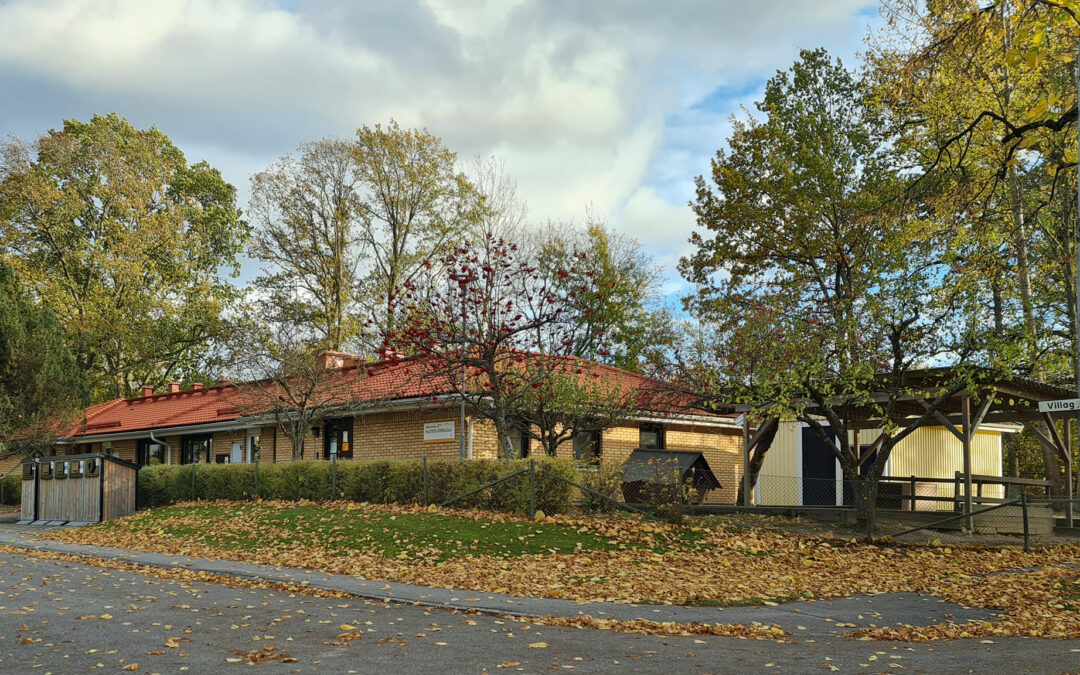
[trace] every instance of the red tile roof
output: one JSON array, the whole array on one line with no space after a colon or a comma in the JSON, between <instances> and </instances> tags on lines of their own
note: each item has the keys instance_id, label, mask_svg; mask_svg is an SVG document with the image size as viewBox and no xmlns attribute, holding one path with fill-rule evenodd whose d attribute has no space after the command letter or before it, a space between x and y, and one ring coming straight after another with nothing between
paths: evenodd
<instances>
[{"instance_id":1,"label":"red tile roof","mask_svg":"<svg viewBox=\"0 0 1080 675\"><path fill-rule=\"evenodd\" d=\"M235 384L127 399L118 399L86 408L83 421L67 432L66 437L82 437L232 421L242 417L269 411L277 405L268 398L281 390L264 381ZM319 398L326 404L353 402L376 402L433 397L455 391L448 381L416 359L402 359L361 365L336 371L320 388ZM564 372L575 373L586 379L594 378L617 383L620 392L633 394L640 407L659 413L685 410L684 402L665 392L656 380L616 368L575 359L560 358L565 361Z\"/></svg>"}]
</instances>

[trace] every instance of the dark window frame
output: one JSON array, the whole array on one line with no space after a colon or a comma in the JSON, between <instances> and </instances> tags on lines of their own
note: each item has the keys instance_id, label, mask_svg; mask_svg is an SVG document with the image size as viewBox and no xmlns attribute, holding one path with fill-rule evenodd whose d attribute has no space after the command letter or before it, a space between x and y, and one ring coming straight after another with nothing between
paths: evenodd
<instances>
[{"instance_id":1,"label":"dark window frame","mask_svg":"<svg viewBox=\"0 0 1080 675\"><path fill-rule=\"evenodd\" d=\"M147 438L137 440L136 459L138 466L149 466L150 454L150 446L157 446L160 450L161 465L165 465L167 462L166 450L167 446L163 443L159 443Z\"/></svg>"},{"instance_id":2,"label":"dark window frame","mask_svg":"<svg viewBox=\"0 0 1080 675\"><path fill-rule=\"evenodd\" d=\"M598 463L602 455L602 439L603 435L601 430L584 430L575 432L571 442L575 461L591 463ZM585 456L584 452L579 452L578 441L578 437L587 435L591 437L588 442L592 444L592 451L590 456Z\"/></svg>"},{"instance_id":3,"label":"dark window frame","mask_svg":"<svg viewBox=\"0 0 1080 675\"><path fill-rule=\"evenodd\" d=\"M660 423L641 423L639 426L639 441L638 445L639 449L656 450L662 450L666 449L666 435L664 425ZM642 433L657 433L657 445L653 447L642 442Z\"/></svg>"},{"instance_id":4,"label":"dark window frame","mask_svg":"<svg viewBox=\"0 0 1080 675\"><path fill-rule=\"evenodd\" d=\"M330 446L332 441L337 443L337 459L353 459L355 447L354 421L353 417L326 419L322 435L323 445L323 459L327 460L331 458ZM349 448L346 453L341 450L347 442ZM347 433L347 437L342 435Z\"/></svg>"},{"instance_id":5,"label":"dark window frame","mask_svg":"<svg viewBox=\"0 0 1080 675\"><path fill-rule=\"evenodd\" d=\"M211 463L213 451L213 439L212 434L206 433L204 434L194 434L183 436L181 442L181 452L180 463L184 465L192 463L193 455L193 451L192 447L194 443L206 440L205 452L202 455L202 459L198 463Z\"/></svg>"},{"instance_id":6,"label":"dark window frame","mask_svg":"<svg viewBox=\"0 0 1080 675\"><path fill-rule=\"evenodd\" d=\"M510 427L509 432L511 435L511 443L513 446L513 439L517 439L519 447L515 449L515 457L522 459L530 457L531 451L531 442L532 438L528 430L519 425L513 424Z\"/></svg>"}]
</instances>

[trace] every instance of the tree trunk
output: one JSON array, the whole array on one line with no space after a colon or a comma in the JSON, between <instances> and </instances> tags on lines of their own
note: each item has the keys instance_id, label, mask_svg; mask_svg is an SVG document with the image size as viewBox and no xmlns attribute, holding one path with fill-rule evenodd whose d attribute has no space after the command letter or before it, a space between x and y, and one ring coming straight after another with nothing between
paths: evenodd
<instances>
[{"instance_id":1,"label":"tree trunk","mask_svg":"<svg viewBox=\"0 0 1080 675\"><path fill-rule=\"evenodd\" d=\"M859 532L866 533L869 539L876 522L876 516L878 485L878 480L874 478L874 471L869 475L861 475L847 478L853 490L854 503L856 514L856 527Z\"/></svg>"},{"instance_id":2,"label":"tree trunk","mask_svg":"<svg viewBox=\"0 0 1080 675\"><path fill-rule=\"evenodd\" d=\"M310 428L310 424L306 425L295 423L289 426L288 435L292 445L292 459L295 461L302 460L307 432Z\"/></svg>"},{"instance_id":3,"label":"tree trunk","mask_svg":"<svg viewBox=\"0 0 1080 675\"><path fill-rule=\"evenodd\" d=\"M510 438L505 409L495 400L495 409L493 417L493 421L496 428L498 446L503 457L507 459L514 459L514 451Z\"/></svg>"},{"instance_id":4,"label":"tree trunk","mask_svg":"<svg viewBox=\"0 0 1080 675\"><path fill-rule=\"evenodd\" d=\"M1011 167L1008 172L1009 198L1014 227L1014 246L1017 259L1016 269L1025 329L1027 336L1029 356L1033 356L1036 352L1035 337L1037 333L1037 326L1033 304L1027 247L1026 230L1021 191L1019 180L1015 167Z\"/></svg>"},{"instance_id":5,"label":"tree trunk","mask_svg":"<svg viewBox=\"0 0 1080 675\"><path fill-rule=\"evenodd\" d=\"M1044 477L1049 483L1049 496L1061 496L1064 492L1060 461L1057 449L1043 441L1041 437L1037 436L1044 467ZM1024 423L1041 431L1043 435L1050 437L1049 431L1044 422L1038 421Z\"/></svg>"}]
</instances>

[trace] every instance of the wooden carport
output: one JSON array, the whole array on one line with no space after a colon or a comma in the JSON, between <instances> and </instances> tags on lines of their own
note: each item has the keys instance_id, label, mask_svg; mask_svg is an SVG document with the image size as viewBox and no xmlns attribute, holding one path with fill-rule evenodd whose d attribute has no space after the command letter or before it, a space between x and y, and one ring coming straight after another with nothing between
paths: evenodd
<instances>
[{"instance_id":1,"label":"wooden carport","mask_svg":"<svg viewBox=\"0 0 1080 675\"><path fill-rule=\"evenodd\" d=\"M1047 447L1058 453L1065 465L1066 520L1071 527L1073 520L1072 450L1067 432L1063 437L1054 424L1054 417L1077 415L1071 411L1044 413L1038 410L1039 402L1073 398L1076 394L1071 390L1022 377L1000 378L977 372L970 377L968 386L945 397L935 407L932 403L942 392L952 390L959 377L953 368L932 368L905 373L901 394L884 388L874 391L857 403L830 402L830 409L843 409L845 424L854 436L853 448L859 449L858 436L860 429L881 429L884 421L881 409L891 402L893 411L891 420L901 431L926 426L943 426L960 441L963 453L964 487L963 509L966 514L972 513L972 473L971 452L972 440L982 424L997 423L1017 423L1029 430ZM752 433L747 417L758 410L752 405L736 405L734 411L743 414L743 476L751 475L752 464L756 459L758 468L774 436L780 417L769 414ZM804 415L824 417L824 408L810 399L799 399L798 404ZM882 434L857 458L860 466L872 457L886 437ZM752 482L743 479L741 501L744 506L751 506ZM966 524L970 530L970 514Z\"/></svg>"}]
</instances>

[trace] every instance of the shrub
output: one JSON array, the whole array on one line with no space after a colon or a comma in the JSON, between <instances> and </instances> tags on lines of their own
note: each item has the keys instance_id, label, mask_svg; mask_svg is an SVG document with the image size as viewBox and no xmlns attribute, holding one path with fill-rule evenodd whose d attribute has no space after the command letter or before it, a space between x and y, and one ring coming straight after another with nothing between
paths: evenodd
<instances>
[{"instance_id":1,"label":"shrub","mask_svg":"<svg viewBox=\"0 0 1080 675\"><path fill-rule=\"evenodd\" d=\"M612 463L602 463L581 467L578 472L578 482L582 485L615 501L622 502L622 493L623 469L621 465ZM588 493L583 493L581 504L583 510L596 513L610 513L616 510L616 506L609 501Z\"/></svg>"},{"instance_id":2,"label":"shrub","mask_svg":"<svg viewBox=\"0 0 1080 675\"><path fill-rule=\"evenodd\" d=\"M21 501L21 486L22 482L21 473L21 467L17 466L14 472L0 478L0 504L7 505L18 505Z\"/></svg>"},{"instance_id":3,"label":"shrub","mask_svg":"<svg viewBox=\"0 0 1080 675\"><path fill-rule=\"evenodd\" d=\"M416 460L374 460L370 461L339 461L336 465L336 487L331 463L324 461L301 461L286 463L261 463L258 469L258 496L265 499L308 500L342 499L360 502L385 503L443 503L528 466L527 460L432 460L427 463L427 497L425 501L423 462ZM251 464L196 465L194 498L205 500L241 500L255 497L255 467ZM138 508L150 508L192 499L192 465L143 467L138 474L137 502ZM525 474L454 503L458 507L520 512L527 512L530 497L529 476ZM545 473L535 474L536 508L550 514L568 511L577 490L571 486ZM578 478L572 461L538 457L536 465L573 481Z\"/></svg>"}]
</instances>

